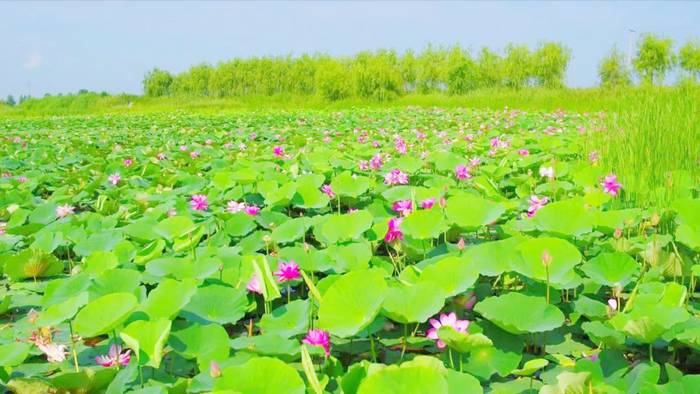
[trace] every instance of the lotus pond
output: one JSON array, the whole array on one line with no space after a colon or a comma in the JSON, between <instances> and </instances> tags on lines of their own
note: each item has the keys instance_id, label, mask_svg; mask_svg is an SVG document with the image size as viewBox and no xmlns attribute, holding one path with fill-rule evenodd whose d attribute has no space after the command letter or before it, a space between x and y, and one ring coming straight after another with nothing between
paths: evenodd
<instances>
[{"instance_id":1,"label":"lotus pond","mask_svg":"<svg viewBox=\"0 0 700 394\"><path fill-rule=\"evenodd\" d=\"M666 208L636 207L633 193L590 146L591 133L603 132L597 115L540 112L410 109L268 112L215 115L160 114L0 120L3 142L0 151L0 386L17 393L348 393L697 393L700 389L700 323L695 287L700 264L700 201L695 188Z\"/></svg>"}]
</instances>

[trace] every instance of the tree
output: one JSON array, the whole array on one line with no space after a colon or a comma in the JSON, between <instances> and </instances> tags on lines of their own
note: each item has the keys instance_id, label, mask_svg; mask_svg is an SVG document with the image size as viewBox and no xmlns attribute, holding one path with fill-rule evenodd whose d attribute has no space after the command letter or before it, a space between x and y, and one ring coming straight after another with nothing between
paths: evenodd
<instances>
[{"instance_id":1,"label":"tree","mask_svg":"<svg viewBox=\"0 0 700 394\"><path fill-rule=\"evenodd\" d=\"M614 87L629 86L631 82L630 72L624 63L624 56L615 46L608 55L603 58L599 65L598 71L598 75L600 79L600 85L607 88Z\"/></svg>"},{"instance_id":2,"label":"tree","mask_svg":"<svg viewBox=\"0 0 700 394\"><path fill-rule=\"evenodd\" d=\"M5 103L10 106L12 106L16 105L16 102L13 96L14 95L8 95L6 100Z\"/></svg>"},{"instance_id":3,"label":"tree","mask_svg":"<svg viewBox=\"0 0 700 394\"><path fill-rule=\"evenodd\" d=\"M495 52L484 46L480 51L476 66L478 74L477 83L478 87L483 88L492 88L502 86L504 78L503 77L503 59Z\"/></svg>"},{"instance_id":4,"label":"tree","mask_svg":"<svg viewBox=\"0 0 700 394\"><path fill-rule=\"evenodd\" d=\"M148 72L144 78L143 82L144 94L147 96L157 97L162 96L166 96L170 94L170 89L173 82L173 76L168 72L156 68Z\"/></svg>"},{"instance_id":5,"label":"tree","mask_svg":"<svg viewBox=\"0 0 700 394\"><path fill-rule=\"evenodd\" d=\"M700 43L696 40L692 40L687 42L684 46L680 48L678 55L679 64L684 71L688 73L693 80L697 81L698 75L700 75Z\"/></svg>"},{"instance_id":6,"label":"tree","mask_svg":"<svg viewBox=\"0 0 700 394\"><path fill-rule=\"evenodd\" d=\"M550 88L560 88L564 86L565 73L569 63L571 56L570 50L559 43L551 42L546 42L539 45L533 56L534 75L538 85Z\"/></svg>"},{"instance_id":7,"label":"tree","mask_svg":"<svg viewBox=\"0 0 700 394\"><path fill-rule=\"evenodd\" d=\"M533 58L528 47L525 45L520 45L510 44L506 48L503 62L505 79L504 84L510 88L519 89L528 85L533 75Z\"/></svg>"},{"instance_id":8,"label":"tree","mask_svg":"<svg viewBox=\"0 0 700 394\"><path fill-rule=\"evenodd\" d=\"M662 83L667 72L671 69L675 62L675 58L672 49L673 43L671 39L658 37L652 34L645 34L639 44L638 49L638 53L633 62L635 68L641 78L643 83L652 85L655 83Z\"/></svg>"}]
</instances>

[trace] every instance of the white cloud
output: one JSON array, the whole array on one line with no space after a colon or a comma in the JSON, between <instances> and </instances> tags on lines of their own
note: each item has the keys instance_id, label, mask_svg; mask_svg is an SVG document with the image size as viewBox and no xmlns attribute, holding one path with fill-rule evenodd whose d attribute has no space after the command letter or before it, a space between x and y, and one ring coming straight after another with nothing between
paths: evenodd
<instances>
[{"instance_id":1,"label":"white cloud","mask_svg":"<svg viewBox=\"0 0 700 394\"><path fill-rule=\"evenodd\" d=\"M29 70L35 69L41 66L43 59L42 54L37 51L33 51L29 56L25 62L24 67Z\"/></svg>"}]
</instances>

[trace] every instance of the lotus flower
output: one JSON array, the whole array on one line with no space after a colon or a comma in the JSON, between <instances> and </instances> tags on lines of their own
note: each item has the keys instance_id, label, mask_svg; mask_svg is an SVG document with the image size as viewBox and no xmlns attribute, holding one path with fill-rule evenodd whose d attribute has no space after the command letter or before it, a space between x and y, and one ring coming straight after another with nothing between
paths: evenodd
<instances>
[{"instance_id":1,"label":"lotus flower","mask_svg":"<svg viewBox=\"0 0 700 394\"><path fill-rule=\"evenodd\" d=\"M402 216L406 216L412 212L412 201L410 200L401 200L394 202L392 206L392 210L399 213Z\"/></svg>"},{"instance_id":2,"label":"lotus flower","mask_svg":"<svg viewBox=\"0 0 700 394\"><path fill-rule=\"evenodd\" d=\"M129 167L133 165L134 162L133 159L129 158L125 159L124 159L123 163L125 167Z\"/></svg>"},{"instance_id":3,"label":"lotus flower","mask_svg":"<svg viewBox=\"0 0 700 394\"><path fill-rule=\"evenodd\" d=\"M57 218L63 218L69 215L74 213L75 208L68 204L64 204L66 205L59 206L56 208L55 213Z\"/></svg>"},{"instance_id":4,"label":"lotus flower","mask_svg":"<svg viewBox=\"0 0 700 394\"><path fill-rule=\"evenodd\" d=\"M395 148L398 153L403 155L407 153L407 149L405 141L400 137L395 138Z\"/></svg>"},{"instance_id":5,"label":"lotus flower","mask_svg":"<svg viewBox=\"0 0 700 394\"><path fill-rule=\"evenodd\" d=\"M255 274L254 274L249 281L246 286L247 290L254 293L263 294L263 293L260 281L257 275Z\"/></svg>"},{"instance_id":6,"label":"lotus flower","mask_svg":"<svg viewBox=\"0 0 700 394\"><path fill-rule=\"evenodd\" d=\"M180 151L182 152L186 152L188 149L189 148L185 145L181 145L179 148Z\"/></svg>"},{"instance_id":7,"label":"lotus flower","mask_svg":"<svg viewBox=\"0 0 700 394\"><path fill-rule=\"evenodd\" d=\"M330 340L329 333L325 331L318 329L309 330L302 342L314 346L322 346L325 352L326 357L330 356Z\"/></svg>"},{"instance_id":8,"label":"lotus flower","mask_svg":"<svg viewBox=\"0 0 700 394\"><path fill-rule=\"evenodd\" d=\"M376 170L381 169L381 168L383 164L383 160L381 154L377 154L371 158L369 162L371 169Z\"/></svg>"},{"instance_id":9,"label":"lotus flower","mask_svg":"<svg viewBox=\"0 0 700 394\"><path fill-rule=\"evenodd\" d=\"M607 302L612 311L617 311L618 307L618 303L616 299L614 298L609 298Z\"/></svg>"},{"instance_id":10,"label":"lotus flower","mask_svg":"<svg viewBox=\"0 0 700 394\"><path fill-rule=\"evenodd\" d=\"M197 151L193 151L191 152L190 153L190 157L193 159L195 159L199 157L200 155L201 154Z\"/></svg>"},{"instance_id":11,"label":"lotus flower","mask_svg":"<svg viewBox=\"0 0 700 394\"><path fill-rule=\"evenodd\" d=\"M166 155L163 153L161 152L156 155L157 160L161 161L166 159Z\"/></svg>"},{"instance_id":12,"label":"lotus flower","mask_svg":"<svg viewBox=\"0 0 700 394\"><path fill-rule=\"evenodd\" d=\"M4 235L6 234L6 230L7 224L6 222L0 222L0 235Z\"/></svg>"},{"instance_id":13,"label":"lotus flower","mask_svg":"<svg viewBox=\"0 0 700 394\"><path fill-rule=\"evenodd\" d=\"M613 196L617 196L622 187L622 186L617 180L617 176L613 174L605 176L604 181L601 185L603 186L604 192Z\"/></svg>"},{"instance_id":14,"label":"lotus flower","mask_svg":"<svg viewBox=\"0 0 700 394\"><path fill-rule=\"evenodd\" d=\"M471 178L471 175L469 171L469 168L463 165L457 165L454 170L456 178L460 180L463 180Z\"/></svg>"},{"instance_id":15,"label":"lotus flower","mask_svg":"<svg viewBox=\"0 0 700 394\"><path fill-rule=\"evenodd\" d=\"M104 355L100 355L95 358L97 363L104 367L121 366L127 366L130 361L131 350L127 349L126 351L122 352L122 347L116 344L112 344L109 349L108 354Z\"/></svg>"},{"instance_id":16,"label":"lotus flower","mask_svg":"<svg viewBox=\"0 0 700 394\"><path fill-rule=\"evenodd\" d=\"M48 362L52 362L59 363L65 360L68 353L65 345L53 343L47 343L49 344L38 342L37 346L42 352L46 354Z\"/></svg>"},{"instance_id":17,"label":"lotus flower","mask_svg":"<svg viewBox=\"0 0 700 394\"><path fill-rule=\"evenodd\" d=\"M286 263L281 261L277 269L274 273L278 280L281 283L298 279L301 277L300 272L300 267L292 259Z\"/></svg>"},{"instance_id":18,"label":"lotus flower","mask_svg":"<svg viewBox=\"0 0 700 394\"><path fill-rule=\"evenodd\" d=\"M332 189L331 185L329 184L325 184L321 186L321 191L325 194L330 198L332 199L333 198L336 196Z\"/></svg>"},{"instance_id":19,"label":"lotus flower","mask_svg":"<svg viewBox=\"0 0 700 394\"><path fill-rule=\"evenodd\" d=\"M545 197L540 198L535 195L532 195L529 201L530 205L527 210L527 216L530 218L534 217L535 213L545 205L549 202L549 198Z\"/></svg>"},{"instance_id":20,"label":"lotus flower","mask_svg":"<svg viewBox=\"0 0 700 394\"><path fill-rule=\"evenodd\" d=\"M438 338L438 330L443 326L448 326L453 328L459 332L465 333L468 327L470 322L467 320L458 320L455 313L453 312L447 314L441 314L439 320L434 319L430 319L429 322L432 327L427 332L427 337L437 341L437 347L441 349L445 348L446 344Z\"/></svg>"},{"instance_id":21,"label":"lotus flower","mask_svg":"<svg viewBox=\"0 0 700 394\"><path fill-rule=\"evenodd\" d=\"M435 198L429 198L422 201L421 201L420 205L422 209L428 209L432 208L435 202Z\"/></svg>"},{"instance_id":22,"label":"lotus flower","mask_svg":"<svg viewBox=\"0 0 700 394\"><path fill-rule=\"evenodd\" d=\"M273 152L274 156L278 157L282 157L284 154L284 148L280 146L276 146L273 148Z\"/></svg>"},{"instance_id":23,"label":"lotus flower","mask_svg":"<svg viewBox=\"0 0 700 394\"><path fill-rule=\"evenodd\" d=\"M244 209L244 211L247 215L254 216L258 215L260 211L260 208L254 205L249 205L251 206L246 206Z\"/></svg>"},{"instance_id":24,"label":"lotus flower","mask_svg":"<svg viewBox=\"0 0 700 394\"><path fill-rule=\"evenodd\" d=\"M227 212L234 213L240 212L245 210L246 206L247 205L243 202L229 201L227 204L227 209L226 207Z\"/></svg>"},{"instance_id":25,"label":"lotus flower","mask_svg":"<svg viewBox=\"0 0 700 394\"><path fill-rule=\"evenodd\" d=\"M120 173L117 172L112 174L108 177L108 181L115 186L120 182L121 178Z\"/></svg>"},{"instance_id":26,"label":"lotus flower","mask_svg":"<svg viewBox=\"0 0 700 394\"><path fill-rule=\"evenodd\" d=\"M391 218L388 223L388 230L385 236L385 242L389 243L394 241L403 239L403 232L399 229L402 219L403 218Z\"/></svg>"},{"instance_id":27,"label":"lotus flower","mask_svg":"<svg viewBox=\"0 0 700 394\"><path fill-rule=\"evenodd\" d=\"M369 168L369 162L366 160L361 160L358 162L358 166L359 170L364 171L368 170Z\"/></svg>"},{"instance_id":28,"label":"lotus flower","mask_svg":"<svg viewBox=\"0 0 700 394\"><path fill-rule=\"evenodd\" d=\"M519 149L518 152L519 155L522 156L529 156L529 150L525 149Z\"/></svg>"},{"instance_id":29,"label":"lotus flower","mask_svg":"<svg viewBox=\"0 0 700 394\"><path fill-rule=\"evenodd\" d=\"M398 169L395 169L385 175L385 184L389 185L404 184L408 184L409 182L407 174Z\"/></svg>"},{"instance_id":30,"label":"lotus flower","mask_svg":"<svg viewBox=\"0 0 700 394\"><path fill-rule=\"evenodd\" d=\"M197 194L192 196L190 203L191 208L198 211L204 211L208 209L208 199L206 195L203 195Z\"/></svg>"},{"instance_id":31,"label":"lotus flower","mask_svg":"<svg viewBox=\"0 0 700 394\"><path fill-rule=\"evenodd\" d=\"M555 175L553 167L546 167L542 166L544 167L540 167L539 172L540 176L546 178L553 179Z\"/></svg>"}]
</instances>

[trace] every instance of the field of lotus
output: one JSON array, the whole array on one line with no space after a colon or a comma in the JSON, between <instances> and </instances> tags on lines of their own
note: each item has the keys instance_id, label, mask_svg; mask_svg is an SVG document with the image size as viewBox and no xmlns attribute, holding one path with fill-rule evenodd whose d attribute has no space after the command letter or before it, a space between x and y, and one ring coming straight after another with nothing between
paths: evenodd
<instances>
[{"instance_id":1,"label":"field of lotus","mask_svg":"<svg viewBox=\"0 0 700 394\"><path fill-rule=\"evenodd\" d=\"M700 264L700 201L696 184L665 209L638 206L631 189L590 145L592 133L605 132L598 114L410 108L330 111L244 112L233 115L112 115L0 120L0 274L0 386L17 393L342 393L346 394L429 393L697 393L700 385L700 321L695 290Z\"/></svg>"}]
</instances>

